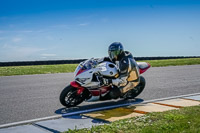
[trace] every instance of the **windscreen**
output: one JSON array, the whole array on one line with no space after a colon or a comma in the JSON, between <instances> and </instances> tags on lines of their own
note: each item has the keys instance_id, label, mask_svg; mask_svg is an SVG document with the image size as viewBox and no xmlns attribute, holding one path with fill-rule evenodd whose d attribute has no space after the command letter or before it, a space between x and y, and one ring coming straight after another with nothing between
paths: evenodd
<instances>
[{"instance_id":1,"label":"windscreen","mask_svg":"<svg viewBox=\"0 0 200 133\"><path fill-rule=\"evenodd\" d=\"M84 65L83 63L83 68L81 69L86 70L91 69L96 67L98 63L97 62L97 61L92 58L92 59L85 61Z\"/></svg>"},{"instance_id":2,"label":"windscreen","mask_svg":"<svg viewBox=\"0 0 200 133\"><path fill-rule=\"evenodd\" d=\"M96 60L92 58L93 59L86 60L86 61L79 64L75 71L75 75L77 75L78 72L79 74L80 69L82 71L91 69L97 66L97 64L98 64Z\"/></svg>"}]
</instances>

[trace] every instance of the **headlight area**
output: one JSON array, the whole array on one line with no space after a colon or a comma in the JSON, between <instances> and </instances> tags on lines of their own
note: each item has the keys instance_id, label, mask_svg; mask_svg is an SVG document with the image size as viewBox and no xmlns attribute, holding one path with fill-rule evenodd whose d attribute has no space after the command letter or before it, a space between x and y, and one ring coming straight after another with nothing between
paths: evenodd
<instances>
[{"instance_id":1,"label":"headlight area","mask_svg":"<svg viewBox=\"0 0 200 133\"><path fill-rule=\"evenodd\" d=\"M81 84L83 84L89 79L91 78L76 78L75 81Z\"/></svg>"}]
</instances>

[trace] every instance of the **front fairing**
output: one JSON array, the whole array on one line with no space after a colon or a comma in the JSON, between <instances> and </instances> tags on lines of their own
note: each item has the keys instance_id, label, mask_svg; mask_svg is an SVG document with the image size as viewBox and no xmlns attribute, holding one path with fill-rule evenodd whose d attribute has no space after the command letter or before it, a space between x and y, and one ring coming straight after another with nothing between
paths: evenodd
<instances>
[{"instance_id":1,"label":"front fairing","mask_svg":"<svg viewBox=\"0 0 200 133\"><path fill-rule=\"evenodd\" d=\"M75 71L75 81L82 85L82 86L86 86L90 84L92 80L93 76L94 71L95 73L95 68L97 64L97 63L93 58L88 60L87 60L84 62L80 63L77 67Z\"/></svg>"},{"instance_id":2,"label":"front fairing","mask_svg":"<svg viewBox=\"0 0 200 133\"><path fill-rule=\"evenodd\" d=\"M82 68L84 67L80 64L79 64L76 69L74 73L75 77L76 76L82 72L80 71L84 71L83 70Z\"/></svg>"}]
</instances>

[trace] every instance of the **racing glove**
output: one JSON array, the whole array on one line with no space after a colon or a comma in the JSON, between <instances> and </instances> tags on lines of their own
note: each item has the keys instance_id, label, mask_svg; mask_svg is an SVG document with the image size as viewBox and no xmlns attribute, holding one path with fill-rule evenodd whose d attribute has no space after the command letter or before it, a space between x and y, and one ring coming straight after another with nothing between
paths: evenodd
<instances>
[{"instance_id":1,"label":"racing glove","mask_svg":"<svg viewBox=\"0 0 200 133\"><path fill-rule=\"evenodd\" d=\"M101 78L101 84L104 85L114 85L118 87L123 86L125 86L127 83L126 77L121 78L113 79Z\"/></svg>"},{"instance_id":2,"label":"racing glove","mask_svg":"<svg viewBox=\"0 0 200 133\"><path fill-rule=\"evenodd\" d=\"M101 83L101 85L103 85L107 86L112 84L112 79L103 78L99 78Z\"/></svg>"},{"instance_id":3,"label":"racing glove","mask_svg":"<svg viewBox=\"0 0 200 133\"><path fill-rule=\"evenodd\" d=\"M113 79L112 80L112 84L118 87L123 86L125 86L127 83L126 77L121 78Z\"/></svg>"}]
</instances>

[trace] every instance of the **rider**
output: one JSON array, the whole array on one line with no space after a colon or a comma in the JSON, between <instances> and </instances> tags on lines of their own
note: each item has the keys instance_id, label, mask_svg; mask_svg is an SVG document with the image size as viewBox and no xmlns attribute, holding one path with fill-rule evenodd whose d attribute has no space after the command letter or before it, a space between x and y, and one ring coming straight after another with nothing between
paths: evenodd
<instances>
[{"instance_id":1,"label":"rider","mask_svg":"<svg viewBox=\"0 0 200 133\"><path fill-rule=\"evenodd\" d=\"M139 84L139 72L137 64L133 57L131 53L127 51L124 51L123 45L119 42L114 42L109 46L108 51L109 57L105 57L100 61L109 61L115 64L116 64L117 67L119 71L119 75L118 78L114 79L111 79L103 78L103 83L104 85L108 85L112 84L116 90L117 87L119 91L120 90L121 93L118 93L118 96L116 96L116 91L115 94L113 94L115 98L119 97L119 95L124 94Z\"/></svg>"}]
</instances>

